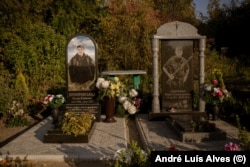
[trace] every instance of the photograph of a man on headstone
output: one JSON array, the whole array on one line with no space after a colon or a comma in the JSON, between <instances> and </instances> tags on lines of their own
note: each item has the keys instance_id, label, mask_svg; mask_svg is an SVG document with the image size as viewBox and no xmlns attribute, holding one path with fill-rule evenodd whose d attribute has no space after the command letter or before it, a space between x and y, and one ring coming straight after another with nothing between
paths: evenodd
<instances>
[{"instance_id":1,"label":"photograph of a man on headstone","mask_svg":"<svg viewBox=\"0 0 250 167\"><path fill-rule=\"evenodd\" d=\"M68 45L68 63L68 90L71 91L86 91L94 89L94 82L96 77L95 52L95 47L93 42L88 37L84 36L77 36L70 41Z\"/></svg>"}]
</instances>

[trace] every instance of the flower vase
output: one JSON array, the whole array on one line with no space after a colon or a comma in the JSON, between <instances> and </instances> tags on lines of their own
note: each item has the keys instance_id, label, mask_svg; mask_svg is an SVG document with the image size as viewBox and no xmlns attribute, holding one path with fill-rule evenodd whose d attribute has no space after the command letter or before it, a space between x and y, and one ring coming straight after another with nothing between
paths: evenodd
<instances>
[{"instance_id":1,"label":"flower vase","mask_svg":"<svg viewBox=\"0 0 250 167\"><path fill-rule=\"evenodd\" d=\"M212 107L213 111L212 116L212 120L217 120L218 118L220 108L219 105L213 105L213 109Z\"/></svg>"},{"instance_id":2,"label":"flower vase","mask_svg":"<svg viewBox=\"0 0 250 167\"><path fill-rule=\"evenodd\" d=\"M104 103L105 107L105 111L106 119L105 117L104 122L109 123L116 122L115 118L114 120L115 106L115 98L111 97L105 97L105 105Z\"/></svg>"},{"instance_id":3,"label":"flower vase","mask_svg":"<svg viewBox=\"0 0 250 167\"><path fill-rule=\"evenodd\" d=\"M218 105L210 105L208 108L207 114L209 119L209 115L211 114L212 118L212 120L217 120L218 118L219 113L220 109L220 106Z\"/></svg>"},{"instance_id":4,"label":"flower vase","mask_svg":"<svg viewBox=\"0 0 250 167\"><path fill-rule=\"evenodd\" d=\"M59 108L55 107L57 108L52 108L51 113L51 115L53 119L53 124L56 125L58 124L59 116L60 116L60 112Z\"/></svg>"}]
</instances>

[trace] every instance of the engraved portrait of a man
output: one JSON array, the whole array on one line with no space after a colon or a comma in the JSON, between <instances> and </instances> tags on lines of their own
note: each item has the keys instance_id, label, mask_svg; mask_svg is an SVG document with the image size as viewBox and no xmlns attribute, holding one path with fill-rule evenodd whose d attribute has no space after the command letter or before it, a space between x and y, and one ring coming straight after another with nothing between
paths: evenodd
<instances>
[{"instance_id":1,"label":"engraved portrait of a man","mask_svg":"<svg viewBox=\"0 0 250 167\"><path fill-rule=\"evenodd\" d=\"M172 88L179 88L183 87L188 77L190 71L189 62L192 57L189 59L188 60L184 57L183 56L183 48L180 46L178 46L174 48L175 54L169 58L163 66L163 71L167 76L168 80L167 78L166 84L167 84Z\"/></svg>"}]
</instances>

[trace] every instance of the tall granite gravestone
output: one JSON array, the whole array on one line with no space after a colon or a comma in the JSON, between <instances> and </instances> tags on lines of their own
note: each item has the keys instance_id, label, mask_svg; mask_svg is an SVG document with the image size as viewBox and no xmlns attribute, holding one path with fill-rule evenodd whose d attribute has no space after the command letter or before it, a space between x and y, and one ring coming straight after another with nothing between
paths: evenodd
<instances>
[{"instance_id":1,"label":"tall granite gravestone","mask_svg":"<svg viewBox=\"0 0 250 167\"><path fill-rule=\"evenodd\" d=\"M97 99L98 95L96 90L95 83L98 73L97 47L97 45L93 38L87 35L81 34L77 34L71 38L68 42L66 50L67 50L66 64L67 70L66 69L67 75L67 88L66 107L66 111L84 112L93 111L98 121L100 121L100 108L99 103Z\"/></svg>"},{"instance_id":2,"label":"tall granite gravestone","mask_svg":"<svg viewBox=\"0 0 250 167\"><path fill-rule=\"evenodd\" d=\"M192 99L191 94L193 87L193 40L164 40L161 42L162 64L161 62L162 71L162 75L161 79L162 87L162 106L163 110L172 111L172 112L177 111L192 111Z\"/></svg>"},{"instance_id":3,"label":"tall granite gravestone","mask_svg":"<svg viewBox=\"0 0 250 167\"><path fill-rule=\"evenodd\" d=\"M199 50L199 82L200 88L204 81L204 59L205 41L206 37L202 36L197 33L197 29L193 26L187 23L176 21L174 22L167 23L161 26L157 29L157 33L152 38L153 62L153 75L154 85L152 107L152 112L149 113L149 119L152 119L156 117L160 117L167 116L171 114L179 114L189 112L193 112L192 103L192 92L194 88L193 85L193 51L196 46ZM199 97L199 112L205 112L205 102ZM161 93L162 97L161 106L160 105L159 85L159 81L161 81Z\"/></svg>"},{"instance_id":4,"label":"tall granite gravestone","mask_svg":"<svg viewBox=\"0 0 250 167\"><path fill-rule=\"evenodd\" d=\"M193 121L197 121L204 120L205 110L205 103L201 97L202 92L201 90L204 83L204 63L205 37L198 34L196 28L187 23L175 21L175 22L167 23L159 27L156 35L154 35L152 40L153 58L153 74L154 84L152 108L152 112L149 113L149 119L153 119L157 117L169 116L166 120L167 125L176 132L183 142L189 141L193 142L193 141L197 142L205 140L222 140L226 139L226 133L218 130L214 131L215 132L199 133L194 132L190 124ZM199 47L199 85L200 89L199 94L199 111L193 111L192 106L192 96L191 92L193 91L193 51L195 47ZM162 96L162 106L160 109L159 92L159 78L161 78ZM162 63L159 66L158 60ZM160 50L160 56L157 54Z\"/></svg>"},{"instance_id":5,"label":"tall granite gravestone","mask_svg":"<svg viewBox=\"0 0 250 167\"><path fill-rule=\"evenodd\" d=\"M67 85L66 108L66 112L92 112L96 116L96 121L100 121L100 110L99 103L97 99L97 92L95 87L95 83L98 73L97 46L96 42L89 36L83 34L79 34L72 37L68 42L66 48L66 80ZM44 136L44 143L88 143L93 133L95 125L93 125L90 131L85 135L81 135L77 136L64 134L60 128L54 127L48 130L48 131Z\"/></svg>"}]
</instances>

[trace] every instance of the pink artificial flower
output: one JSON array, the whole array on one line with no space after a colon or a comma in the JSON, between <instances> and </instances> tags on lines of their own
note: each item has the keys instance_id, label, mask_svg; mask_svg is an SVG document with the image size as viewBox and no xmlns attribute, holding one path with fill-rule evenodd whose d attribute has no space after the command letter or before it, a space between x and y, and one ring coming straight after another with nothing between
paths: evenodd
<instances>
[{"instance_id":1,"label":"pink artificial flower","mask_svg":"<svg viewBox=\"0 0 250 167\"><path fill-rule=\"evenodd\" d=\"M211 81L212 84L216 86L217 84L218 86L218 80L215 79Z\"/></svg>"},{"instance_id":2,"label":"pink artificial flower","mask_svg":"<svg viewBox=\"0 0 250 167\"><path fill-rule=\"evenodd\" d=\"M224 146L224 151L238 151L239 147L237 144L230 142L228 144L227 142Z\"/></svg>"},{"instance_id":3,"label":"pink artificial flower","mask_svg":"<svg viewBox=\"0 0 250 167\"><path fill-rule=\"evenodd\" d=\"M134 104L137 109L139 109L141 104L142 100L141 98L134 98L133 101L134 99Z\"/></svg>"},{"instance_id":4,"label":"pink artificial flower","mask_svg":"<svg viewBox=\"0 0 250 167\"><path fill-rule=\"evenodd\" d=\"M223 97L223 93L224 92L220 91L217 93L218 97Z\"/></svg>"},{"instance_id":5,"label":"pink artificial flower","mask_svg":"<svg viewBox=\"0 0 250 167\"><path fill-rule=\"evenodd\" d=\"M170 147L169 146L169 151L179 151L172 143Z\"/></svg>"},{"instance_id":6,"label":"pink artificial flower","mask_svg":"<svg viewBox=\"0 0 250 167\"><path fill-rule=\"evenodd\" d=\"M50 94L48 95L44 98L44 104L46 104L51 101L52 101L54 97L55 96Z\"/></svg>"}]
</instances>

